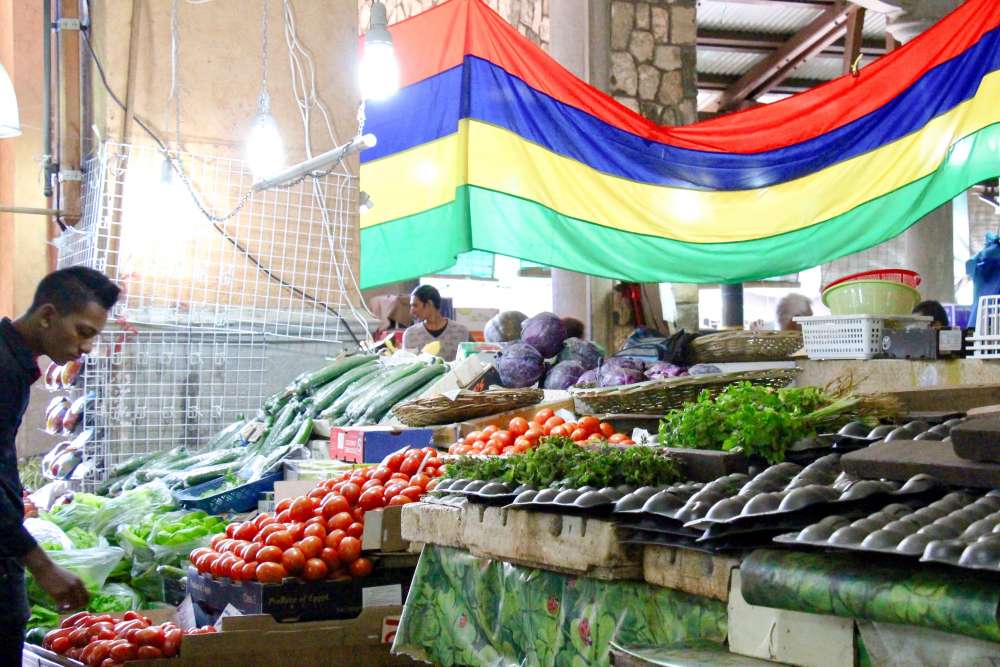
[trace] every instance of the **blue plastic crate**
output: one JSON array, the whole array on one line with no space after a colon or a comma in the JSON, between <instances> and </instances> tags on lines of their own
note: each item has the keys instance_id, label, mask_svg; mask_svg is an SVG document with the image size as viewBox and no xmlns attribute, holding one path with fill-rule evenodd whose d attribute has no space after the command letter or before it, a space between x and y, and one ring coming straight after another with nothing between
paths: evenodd
<instances>
[{"instance_id":1,"label":"blue plastic crate","mask_svg":"<svg viewBox=\"0 0 1000 667\"><path fill-rule=\"evenodd\" d=\"M202 510L210 514L221 514L227 512L247 512L257 508L258 500L261 493L273 491L274 483L283 478L283 473L280 472L217 494L201 497L205 492L221 486L225 480L221 477L195 486L185 490L173 493L175 500L184 507L189 509Z\"/></svg>"}]
</instances>

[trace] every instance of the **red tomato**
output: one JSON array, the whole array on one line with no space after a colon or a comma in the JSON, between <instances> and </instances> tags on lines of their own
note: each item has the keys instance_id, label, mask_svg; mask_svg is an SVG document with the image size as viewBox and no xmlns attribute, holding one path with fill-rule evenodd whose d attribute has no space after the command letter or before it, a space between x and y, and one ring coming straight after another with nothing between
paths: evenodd
<instances>
[{"instance_id":1,"label":"red tomato","mask_svg":"<svg viewBox=\"0 0 1000 667\"><path fill-rule=\"evenodd\" d=\"M333 530L346 530L349 525L354 521L352 514L346 511L336 514L328 523L328 529Z\"/></svg>"},{"instance_id":2,"label":"red tomato","mask_svg":"<svg viewBox=\"0 0 1000 667\"><path fill-rule=\"evenodd\" d=\"M418 474L413 476L410 480L410 485L415 487L426 488L426 487L430 480L429 476L425 474Z\"/></svg>"},{"instance_id":3,"label":"red tomato","mask_svg":"<svg viewBox=\"0 0 1000 667\"><path fill-rule=\"evenodd\" d=\"M606 437L609 438L616 433L613 425L609 423L605 422L601 422L599 425L600 432Z\"/></svg>"},{"instance_id":4,"label":"red tomato","mask_svg":"<svg viewBox=\"0 0 1000 667\"><path fill-rule=\"evenodd\" d=\"M353 509L351 513L354 521L363 523L364 519L364 515L366 510L362 507L358 506Z\"/></svg>"},{"instance_id":5,"label":"red tomato","mask_svg":"<svg viewBox=\"0 0 1000 667\"><path fill-rule=\"evenodd\" d=\"M272 562L277 563L281 561L283 550L274 546L268 546L260 549L256 555L256 561L259 563Z\"/></svg>"},{"instance_id":6,"label":"red tomato","mask_svg":"<svg viewBox=\"0 0 1000 667\"><path fill-rule=\"evenodd\" d=\"M394 472L399 470L402 463L405 457L405 452L397 452L388 456L384 461L384 465Z\"/></svg>"},{"instance_id":7,"label":"red tomato","mask_svg":"<svg viewBox=\"0 0 1000 667\"><path fill-rule=\"evenodd\" d=\"M225 534L222 533L215 535L211 538L210 544L212 549L218 551L218 546L220 542L226 538Z\"/></svg>"},{"instance_id":8,"label":"red tomato","mask_svg":"<svg viewBox=\"0 0 1000 667\"><path fill-rule=\"evenodd\" d=\"M313 514L313 505L310 498L302 497L295 499L292 503L289 510L291 519L298 522L303 522L309 519Z\"/></svg>"},{"instance_id":9,"label":"red tomato","mask_svg":"<svg viewBox=\"0 0 1000 667\"><path fill-rule=\"evenodd\" d=\"M311 525L322 525L325 529L326 519L321 515L321 510L317 510L318 514L312 517L304 523L305 527L309 527Z\"/></svg>"},{"instance_id":10,"label":"red tomato","mask_svg":"<svg viewBox=\"0 0 1000 667\"><path fill-rule=\"evenodd\" d=\"M310 491L307 495L308 498L313 498L317 500L321 500L325 496L327 492L326 487L321 485Z\"/></svg>"},{"instance_id":11,"label":"red tomato","mask_svg":"<svg viewBox=\"0 0 1000 667\"><path fill-rule=\"evenodd\" d=\"M59 654L65 654L71 647L68 637L63 636L53 639L49 647L52 651Z\"/></svg>"},{"instance_id":12,"label":"red tomato","mask_svg":"<svg viewBox=\"0 0 1000 667\"><path fill-rule=\"evenodd\" d=\"M201 547L195 549L190 552L189 557L189 561L193 564L195 564L199 557L211 551L207 548Z\"/></svg>"},{"instance_id":13,"label":"red tomato","mask_svg":"<svg viewBox=\"0 0 1000 667\"><path fill-rule=\"evenodd\" d=\"M574 441L578 442L587 439L589 435L587 431L581 428L577 428L570 434L570 438Z\"/></svg>"},{"instance_id":14,"label":"red tomato","mask_svg":"<svg viewBox=\"0 0 1000 667\"><path fill-rule=\"evenodd\" d=\"M378 479L371 479L362 484L362 493L372 488L379 487L383 486L383 482Z\"/></svg>"},{"instance_id":15,"label":"red tomato","mask_svg":"<svg viewBox=\"0 0 1000 667\"><path fill-rule=\"evenodd\" d=\"M307 525L303 532L303 537L315 536L324 541L327 534L325 523L316 523L318 524Z\"/></svg>"},{"instance_id":16,"label":"red tomato","mask_svg":"<svg viewBox=\"0 0 1000 667\"><path fill-rule=\"evenodd\" d=\"M164 631L158 626L154 626L140 630L136 635L137 643L141 646L158 646L162 644L164 637Z\"/></svg>"},{"instance_id":17,"label":"red tomato","mask_svg":"<svg viewBox=\"0 0 1000 667\"><path fill-rule=\"evenodd\" d=\"M588 434L600 431L600 422L595 416L584 416L578 420L578 427L583 429L588 432Z\"/></svg>"},{"instance_id":18,"label":"red tomato","mask_svg":"<svg viewBox=\"0 0 1000 667\"><path fill-rule=\"evenodd\" d=\"M401 482L397 483L391 484L384 488L383 495L384 500L388 501L393 497L401 492L407 485L406 483Z\"/></svg>"},{"instance_id":19,"label":"red tomato","mask_svg":"<svg viewBox=\"0 0 1000 667\"><path fill-rule=\"evenodd\" d=\"M352 577L359 578L366 577L371 574L373 567L371 560L361 557L349 564L349 571Z\"/></svg>"},{"instance_id":20,"label":"red tomato","mask_svg":"<svg viewBox=\"0 0 1000 667\"><path fill-rule=\"evenodd\" d=\"M361 487L357 484L352 482L352 483L345 484L341 492L344 497L351 506L355 505L357 502L361 492Z\"/></svg>"},{"instance_id":21,"label":"red tomato","mask_svg":"<svg viewBox=\"0 0 1000 667\"><path fill-rule=\"evenodd\" d=\"M348 527L347 531L347 535L357 538L359 538L363 535L364 527L363 523L359 522L354 522Z\"/></svg>"},{"instance_id":22,"label":"red tomato","mask_svg":"<svg viewBox=\"0 0 1000 667\"><path fill-rule=\"evenodd\" d=\"M350 505L344 496L337 494L333 494L326 497L321 507L323 516L329 519L340 513L349 511Z\"/></svg>"},{"instance_id":23,"label":"red tomato","mask_svg":"<svg viewBox=\"0 0 1000 667\"><path fill-rule=\"evenodd\" d=\"M508 425L508 431L515 436L521 436L531 427L526 419L520 417L516 417L511 419Z\"/></svg>"},{"instance_id":24,"label":"red tomato","mask_svg":"<svg viewBox=\"0 0 1000 667\"><path fill-rule=\"evenodd\" d=\"M388 466L380 465L374 471L371 478L373 480L377 480L383 483L390 478L391 475L394 471L390 468Z\"/></svg>"},{"instance_id":25,"label":"red tomato","mask_svg":"<svg viewBox=\"0 0 1000 667\"><path fill-rule=\"evenodd\" d=\"M234 534L235 539L246 541L252 540L258 532L258 528L251 522L243 522L237 529Z\"/></svg>"},{"instance_id":26,"label":"red tomato","mask_svg":"<svg viewBox=\"0 0 1000 667\"><path fill-rule=\"evenodd\" d=\"M556 416L552 416L544 422L544 428L552 429L558 426L565 424L565 420L563 418Z\"/></svg>"},{"instance_id":27,"label":"red tomato","mask_svg":"<svg viewBox=\"0 0 1000 667\"><path fill-rule=\"evenodd\" d=\"M390 480L397 480L401 481L408 482L410 475L399 472L392 474Z\"/></svg>"},{"instance_id":28,"label":"red tomato","mask_svg":"<svg viewBox=\"0 0 1000 667\"><path fill-rule=\"evenodd\" d=\"M232 579L237 581L242 580L244 567L246 563L243 559L237 558L236 562L233 562L229 569L229 577Z\"/></svg>"},{"instance_id":29,"label":"red tomato","mask_svg":"<svg viewBox=\"0 0 1000 667\"><path fill-rule=\"evenodd\" d=\"M277 522L281 524L285 524L291 521L290 514L290 510L287 509L277 514L276 518Z\"/></svg>"},{"instance_id":30,"label":"red tomato","mask_svg":"<svg viewBox=\"0 0 1000 667\"><path fill-rule=\"evenodd\" d=\"M256 574L257 562L246 562L243 567L243 570L241 575L241 579L245 581L252 581L256 580Z\"/></svg>"},{"instance_id":31,"label":"red tomato","mask_svg":"<svg viewBox=\"0 0 1000 667\"><path fill-rule=\"evenodd\" d=\"M325 545L324 541L318 537L312 536L302 539L297 545L307 559L317 558L320 554Z\"/></svg>"},{"instance_id":32,"label":"red tomato","mask_svg":"<svg viewBox=\"0 0 1000 667\"><path fill-rule=\"evenodd\" d=\"M329 569L326 563L321 559L317 557L311 558L306 562L303 577L308 581L318 581L326 579Z\"/></svg>"},{"instance_id":33,"label":"red tomato","mask_svg":"<svg viewBox=\"0 0 1000 667\"><path fill-rule=\"evenodd\" d=\"M382 486L373 486L360 495L358 502L359 506L366 510L373 510L382 507L385 501L383 497L384 490ZM377 482L376 479L371 481Z\"/></svg>"},{"instance_id":34,"label":"red tomato","mask_svg":"<svg viewBox=\"0 0 1000 667\"><path fill-rule=\"evenodd\" d=\"M277 563L267 562L258 564L256 572L257 581L264 583L280 583L287 574L283 566Z\"/></svg>"},{"instance_id":35,"label":"red tomato","mask_svg":"<svg viewBox=\"0 0 1000 667\"><path fill-rule=\"evenodd\" d=\"M225 536L229 538L233 538L235 531L239 524L235 523L230 523L225 530Z\"/></svg>"},{"instance_id":36,"label":"red tomato","mask_svg":"<svg viewBox=\"0 0 1000 667\"><path fill-rule=\"evenodd\" d=\"M276 532L284 531L286 529L286 525L282 523L274 523L264 527L260 531L256 537L260 537L262 541L272 534Z\"/></svg>"},{"instance_id":37,"label":"red tomato","mask_svg":"<svg viewBox=\"0 0 1000 667\"><path fill-rule=\"evenodd\" d=\"M286 530L291 535L293 542L300 540L304 533L305 524L299 523L293 523L288 526Z\"/></svg>"},{"instance_id":38,"label":"red tomato","mask_svg":"<svg viewBox=\"0 0 1000 667\"><path fill-rule=\"evenodd\" d=\"M537 412L533 420L536 424L543 425L547 422L546 421L554 416L554 411L550 408L545 408Z\"/></svg>"},{"instance_id":39,"label":"red tomato","mask_svg":"<svg viewBox=\"0 0 1000 667\"><path fill-rule=\"evenodd\" d=\"M400 469L400 472L406 475L412 475L416 473L421 464L423 457L422 453L415 456L408 456L404 461Z\"/></svg>"},{"instance_id":40,"label":"red tomato","mask_svg":"<svg viewBox=\"0 0 1000 667\"><path fill-rule=\"evenodd\" d=\"M622 433L613 433L608 439L611 444L617 444L623 441L628 439L628 436Z\"/></svg>"},{"instance_id":41,"label":"red tomato","mask_svg":"<svg viewBox=\"0 0 1000 667\"><path fill-rule=\"evenodd\" d=\"M265 543L268 546L273 546L285 551L292 546L295 540L291 533L288 531L278 531L267 536Z\"/></svg>"},{"instance_id":42,"label":"red tomato","mask_svg":"<svg viewBox=\"0 0 1000 667\"><path fill-rule=\"evenodd\" d=\"M389 502L388 501L388 506L395 506L407 504L414 502L411 498L405 495L401 494L393 496Z\"/></svg>"},{"instance_id":43,"label":"red tomato","mask_svg":"<svg viewBox=\"0 0 1000 667\"><path fill-rule=\"evenodd\" d=\"M293 498L285 498L277 503L275 507L275 513L279 514L286 510L290 508L293 501Z\"/></svg>"},{"instance_id":44,"label":"red tomato","mask_svg":"<svg viewBox=\"0 0 1000 667\"><path fill-rule=\"evenodd\" d=\"M482 429L482 435L488 437L495 433L499 430L498 426L491 424Z\"/></svg>"},{"instance_id":45,"label":"red tomato","mask_svg":"<svg viewBox=\"0 0 1000 667\"><path fill-rule=\"evenodd\" d=\"M138 647L133 643L126 641L119 641L110 647L110 657L119 663L135 659L137 656Z\"/></svg>"},{"instance_id":46,"label":"red tomato","mask_svg":"<svg viewBox=\"0 0 1000 667\"><path fill-rule=\"evenodd\" d=\"M468 443L480 439L483 435L481 431L472 431L465 437L464 442Z\"/></svg>"},{"instance_id":47,"label":"red tomato","mask_svg":"<svg viewBox=\"0 0 1000 667\"><path fill-rule=\"evenodd\" d=\"M511 446L514 438L507 430L501 430L492 435L490 439L503 447Z\"/></svg>"},{"instance_id":48,"label":"red tomato","mask_svg":"<svg viewBox=\"0 0 1000 667\"><path fill-rule=\"evenodd\" d=\"M523 436L533 444L537 443L540 438L544 435L544 429L536 426L529 429Z\"/></svg>"},{"instance_id":49,"label":"red tomato","mask_svg":"<svg viewBox=\"0 0 1000 667\"><path fill-rule=\"evenodd\" d=\"M414 499L418 498L423 495L424 491L423 487L414 485L406 488L401 492L401 495L405 495L410 497Z\"/></svg>"},{"instance_id":50,"label":"red tomato","mask_svg":"<svg viewBox=\"0 0 1000 667\"><path fill-rule=\"evenodd\" d=\"M252 521L257 528L259 529L263 527L265 521L273 519L272 515L269 513L261 513Z\"/></svg>"},{"instance_id":51,"label":"red tomato","mask_svg":"<svg viewBox=\"0 0 1000 667\"><path fill-rule=\"evenodd\" d=\"M320 557L327 565L330 572L337 570L340 566L340 562L339 557L335 548L325 547L321 552Z\"/></svg>"},{"instance_id":52,"label":"red tomato","mask_svg":"<svg viewBox=\"0 0 1000 667\"><path fill-rule=\"evenodd\" d=\"M284 551L281 560L281 564L288 573L292 575L297 575L303 570L306 560L306 558L301 548L293 547Z\"/></svg>"},{"instance_id":53,"label":"red tomato","mask_svg":"<svg viewBox=\"0 0 1000 667\"><path fill-rule=\"evenodd\" d=\"M341 541L346 535L346 530L333 530L326 536L325 543L326 547L337 549Z\"/></svg>"},{"instance_id":54,"label":"red tomato","mask_svg":"<svg viewBox=\"0 0 1000 667\"><path fill-rule=\"evenodd\" d=\"M348 564L358 559L361 553L361 542L359 538L348 536L343 539L338 547L338 555L342 563Z\"/></svg>"},{"instance_id":55,"label":"red tomato","mask_svg":"<svg viewBox=\"0 0 1000 667\"><path fill-rule=\"evenodd\" d=\"M549 430L549 435L554 436L559 436L564 437L570 435L566 427L562 425L558 425Z\"/></svg>"}]
</instances>

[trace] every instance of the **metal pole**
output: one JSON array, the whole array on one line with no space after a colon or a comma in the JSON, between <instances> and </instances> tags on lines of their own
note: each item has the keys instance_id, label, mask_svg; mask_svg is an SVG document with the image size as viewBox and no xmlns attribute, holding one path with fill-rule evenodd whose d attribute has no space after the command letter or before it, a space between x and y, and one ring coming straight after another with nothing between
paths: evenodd
<instances>
[{"instance_id":1,"label":"metal pole","mask_svg":"<svg viewBox=\"0 0 1000 667\"><path fill-rule=\"evenodd\" d=\"M43 114L42 123L43 145L43 193L46 198L51 198L53 193L51 173L52 159L52 133L51 128L52 106L51 93L52 81L51 40L51 0L43 0Z\"/></svg>"},{"instance_id":2,"label":"metal pole","mask_svg":"<svg viewBox=\"0 0 1000 667\"><path fill-rule=\"evenodd\" d=\"M743 286L741 282L736 284L721 284L722 311L722 329L743 329L744 323L743 300Z\"/></svg>"},{"instance_id":3,"label":"metal pole","mask_svg":"<svg viewBox=\"0 0 1000 667\"><path fill-rule=\"evenodd\" d=\"M79 219L79 215L70 213L59 209L47 208L37 208L0 205L0 213L22 214L33 215L53 216L66 218Z\"/></svg>"}]
</instances>

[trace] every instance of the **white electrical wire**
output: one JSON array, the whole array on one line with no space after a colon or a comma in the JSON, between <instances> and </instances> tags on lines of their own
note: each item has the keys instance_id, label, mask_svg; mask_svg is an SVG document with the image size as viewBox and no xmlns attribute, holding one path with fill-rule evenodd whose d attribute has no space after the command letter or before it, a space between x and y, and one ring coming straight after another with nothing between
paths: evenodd
<instances>
[{"instance_id":1,"label":"white electrical wire","mask_svg":"<svg viewBox=\"0 0 1000 667\"><path fill-rule=\"evenodd\" d=\"M175 130L176 142L175 147L178 153L181 149L181 142L180 119L181 115L180 70L178 65L179 57L179 0L173 0L171 12L171 87L168 102L173 101L175 112Z\"/></svg>"},{"instance_id":2,"label":"white electrical wire","mask_svg":"<svg viewBox=\"0 0 1000 667\"><path fill-rule=\"evenodd\" d=\"M307 158L312 158L311 112L314 107L319 110L333 145L339 145L328 111L316 91L316 70L313 58L298 39L294 15L290 0L283 0L283 12L285 39L288 50L293 95L303 124L304 141ZM363 311L359 314L351 299L346 299L351 313L364 329L369 342L373 341L366 314L372 316L363 296L351 263L332 262L341 285L346 285L342 264L346 264L346 273L357 294ZM322 216L324 229L331 251L346 257L348 253L347 236L343 234L339 245L331 234L325 190L315 178L312 182L313 194ZM344 189L348 180L341 178L341 185L337 193L337 199L344 202ZM341 163L337 166L349 175L346 165ZM300 58L305 60L304 66Z\"/></svg>"}]
</instances>

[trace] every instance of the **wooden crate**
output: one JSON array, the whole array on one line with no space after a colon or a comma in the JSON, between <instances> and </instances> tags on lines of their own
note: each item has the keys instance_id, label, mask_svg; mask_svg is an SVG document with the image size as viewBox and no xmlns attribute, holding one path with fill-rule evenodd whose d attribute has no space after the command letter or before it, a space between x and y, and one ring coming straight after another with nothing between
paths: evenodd
<instances>
[{"instance_id":1,"label":"wooden crate","mask_svg":"<svg viewBox=\"0 0 1000 667\"><path fill-rule=\"evenodd\" d=\"M613 523L600 519L483 506L470 504L466 506L463 524L463 536L467 549L476 556L502 560L526 566L607 580L642 578L642 548L636 545L624 545L620 543Z\"/></svg>"},{"instance_id":2,"label":"wooden crate","mask_svg":"<svg viewBox=\"0 0 1000 667\"><path fill-rule=\"evenodd\" d=\"M648 583L722 601L729 601L730 577L732 570L739 567L739 560L730 557L718 556L688 549L651 545L646 545L643 555L643 577Z\"/></svg>"}]
</instances>

